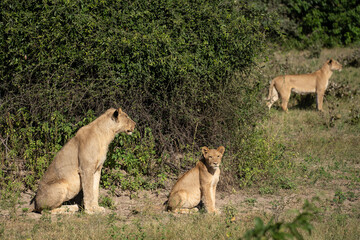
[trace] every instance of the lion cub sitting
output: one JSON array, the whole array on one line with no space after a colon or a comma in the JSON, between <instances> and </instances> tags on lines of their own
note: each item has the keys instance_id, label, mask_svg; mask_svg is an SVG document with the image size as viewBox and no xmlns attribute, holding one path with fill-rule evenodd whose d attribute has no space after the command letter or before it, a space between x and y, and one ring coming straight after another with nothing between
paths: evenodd
<instances>
[{"instance_id":1,"label":"lion cub sitting","mask_svg":"<svg viewBox=\"0 0 360 240\"><path fill-rule=\"evenodd\" d=\"M206 147L202 147L202 156L201 160L197 162L196 166L187 172L181 177L178 180L172 189L168 201L167 210L177 213L178 212L183 213L190 212L190 210L196 207L202 199L205 206L206 211L210 213L220 213L215 207L215 199L216 187L219 180L220 172L219 166L225 149L222 145L217 149L210 149Z\"/></svg>"}]
</instances>

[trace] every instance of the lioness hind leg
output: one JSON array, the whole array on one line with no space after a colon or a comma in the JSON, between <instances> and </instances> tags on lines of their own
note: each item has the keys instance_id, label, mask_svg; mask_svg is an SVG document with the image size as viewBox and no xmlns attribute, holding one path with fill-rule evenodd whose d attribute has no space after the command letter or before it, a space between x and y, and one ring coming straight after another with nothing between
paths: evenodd
<instances>
[{"instance_id":1,"label":"lioness hind leg","mask_svg":"<svg viewBox=\"0 0 360 240\"><path fill-rule=\"evenodd\" d=\"M79 209L78 205L62 205L61 207L57 208L54 209L49 212L52 214L71 214L76 212L80 210Z\"/></svg>"},{"instance_id":2,"label":"lioness hind leg","mask_svg":"<svg viewBox=\"0 0 360 240\"><path fill-rule=\"evenodd\" d=\"M286 94L283 94L281 97L281 105L282 109L286 112L288 111L288 107L286 106L288 106L288 102L290 97L290 93Z\"/></svg>"},{"instance_id":3,"label":"lioness hind leg","mask_svg":"<svg viewBox=\"0 0 360 240\"><path fill-rule=\"evenodd\" d=\"M199 211L198 208L194 207L196 208L187 209L189 208L182 208L176 209L173 211L171 212L177 214L179 213L180 214L188 214L195 213Z\"/></svg>"},{"instance_id":4,"label":"lioness hind leg","mask_svg":"<svg viewBox=\"0 0 360 240\"><path fill-rule=\"evenodd\" d=\"M40 212L45 209L47 209L51 210L60 207L63 202L66 201L66 197L68 193L67 189L68 185L66 181L59 181L52 184L44 185L40 187L36 195L35 200L35 210Z\"/></svg>"}]
</instances>

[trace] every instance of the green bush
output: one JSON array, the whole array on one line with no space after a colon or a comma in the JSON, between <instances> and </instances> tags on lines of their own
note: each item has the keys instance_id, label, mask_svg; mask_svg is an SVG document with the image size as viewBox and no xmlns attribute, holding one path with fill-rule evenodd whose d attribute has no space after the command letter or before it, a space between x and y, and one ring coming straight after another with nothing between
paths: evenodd
<instances>
[{"instance_id":1,"label":"green bush","mask_svg":"<svg viewBox=\"0 0 360 240\"><path fill-rule=\"evenodd\" d=\"M204 145L229 145L229 152L238 152L239 140L245 137L248 129L241 126L255 126L256 121L264 115L264 109L259 104L264 83L258 79L248 77L258 60L263 60L262 51L265 47L267 35L277 30L269 15L240 1L179 1L150 0L118 1L114 0L90 1L17 1L5 0L0 2L0 99L0 137L7 142L0 145L0 155L7 159L2 164L2 169L14 164L29 172L24 182L31 187L40 178L54 155L77 130L86 123L82 118L94 119L110 107L122 107L137 123L138 134L122 143L122 136L118 137L110 150L105 171L104 183L113 184L113 179L124 179L124 172L113 172L118 168L126 172L127 177L135 179L129 188L135 189L147 182L144 176L159 175L163 180L162 163L157 160L163 151L172 152L190 145L195 150Z\"/></svg>"},{"instance_id":2,"label":"green bush","mask_svg":"<svg viewBox=\"0 0 360 240\"><path fill-rule=\"evenodd\" d=\"M77 129L89 123L95 118L92 111L88 112L87 116L75 124L71 124L71 119L68 119L63 115L57 111L51 113L50 121L36 121L25 108L21 108L14 114L9 114L0 120L0 129L2 129L1 136L4 141L2 147L4 154L1 168L10 172L16 176L21 177L25 186L34 189L36 181L42 176L55 155L68 140L73 137Z\"/></svg>"},{"instance_id":3,"label":"green bush","mask_svg":"<svg viewBox=\"0 0 360 240\"><path fill-rule=\"evenodd\" d=\"M122 135L118 135L110 145L107 160L104 164L104 169L101 177L104 187L113 191L118 187L135 191L144 188L155 188L161 186L161 181L157 181L162 177L157 175L160 175L163 169L161 167L161 159L157 157L155 149L155 141L150 128L146 128L144 134L141 135L139 131L135 131L131 136Z\"/></svg>"},{"instance_id":4,"label":"green bush","mask_svg":"<svg viewBox=\"0 0 360 240\"><path fill-rule=\"evenodd\" d=\"M272 187L276 187L288 189L294 187L293 183L287 179L285 175L278 173L283 169L289 169L284 162L283 156L286 148L283 145L279 144L273 139L264 137L265 135L259 128L257 130L251 133L242 141L241 150L239 153L238 158L237 174L240 181L240 186L243 187L254 185L265 185L270 182Z\"/></svg>"},{"instance_id":5,"label":"green bush","mask_svg":"<svg viewBox=\"0 0 360 240\"><path fill-rule=\"evenodd\" d=\"M84 116L88 108L93 110L98 115L111 105L122 105L139 124L140 128L150 127L156 136L163 135L167 145L170 140L183 143L193 138L196 125L198 140L208 143L209 139L213 141L222 135L222 129L236 130L239 124L232 120L242 118L242 114L233 109L243 107L249 112L255 99L244 102L243 95L253 88L254 82L240 77L249 72L264 46L267 30L271 27L261 24L266 15L244 4L231 1L137 1L128 2L118 1L91 1L87 4L76 1L48 1L41 3L34 1L1 1L2 17L1 30L4 36L1 43L1 79L0 90L3 101L1 112L16 112L18 108L26 107L32 116L38 116L40 120L49 119L52 112L57 110L67 116L74 117Z\"/></svg>"},{"instance_id":6,"label":"green bush","mask_svg":"<svg viewBox=\"0 0 360 240\"><path fill-rule=\"evenodd\" d=\"M301 0L276 0L274 1L264 0L259 2L261 6L269 12L274 11L278 16L282 30L289 40L285 44L291 47L304 48L309 48L317 52L322 47L344 46L360 42L360 13L360 6L357 1L353 0L324 0L315 0L311 1Z\"/></svg>"}]
</instances>

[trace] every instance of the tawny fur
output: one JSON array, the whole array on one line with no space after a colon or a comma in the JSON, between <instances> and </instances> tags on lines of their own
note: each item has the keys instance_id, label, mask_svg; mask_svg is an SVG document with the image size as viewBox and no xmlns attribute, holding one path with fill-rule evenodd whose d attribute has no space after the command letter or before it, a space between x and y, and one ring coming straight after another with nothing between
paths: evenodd
<instances>
[{"instance_id":1,"label":"tawny fur","mask_svg":"<svg viewBox=\"0 0 360 240\"><path fill-rule=\"evenodd\" d=\"M320 69L312 73L307 74L295 75L289 75L279 76L273 79L270 84L269 93L267 100L267 105L269 109L278 100L280 94L281 102L281 106L284 111L288 110L287 106L290 97L291 91L302 94L309 93L317 93L317 108L319 111L323 111L323 100L324 94L327 88L329 80L333 73L333 70L342 70L342 65L335 60L331 59L326 61Z\"/></svg>"},{"instance_id":2,"label":"tawny fur","mask_svg":"<svg viewBox=\"0 0 360 240\"><path fill-rule=\"evenodd\" d=\"M38 190L35 199L35 210L39 212L45 209L51 210L54 212L60 212L62 203L74 198L83 189L85 212L89 213L104 212L104 209L98 205L99 190L99 185L101 170L108 150L108 146L118 132L124 132L130 135L134 130L135 126L135 122L130 119L127 114L120 109L112 109L108 110L102 115L89 124L79 129L75 136L69 140L57 154L40 181Z\"/></svg>"},{"instance_id":3,"label":"tawny fur","mask_svg":"<svg viewBox=\"0 0 360 240\"><path fill-rule=\"evenodd\" d=\"M168 201L167 210L177 213L178 212L190 212L196 210L195 208L200 202L202 200L205 206L206 211L210 213L216 213L220 212L215 207L215 196L217 184L219 180L220 172L219 166L221 162L225 149L222 145L217 149L209 149L206 147L202 147L202 153L203 155L201 160L197 162L196 166L187 172L181 177L178 180L172 189Z\"/></svg>"}]
</instances>

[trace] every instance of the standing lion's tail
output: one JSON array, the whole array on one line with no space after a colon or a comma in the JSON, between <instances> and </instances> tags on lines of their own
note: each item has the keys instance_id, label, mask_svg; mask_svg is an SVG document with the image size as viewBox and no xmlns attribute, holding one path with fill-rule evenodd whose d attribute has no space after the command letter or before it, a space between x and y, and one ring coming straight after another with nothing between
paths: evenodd
<instances>
[{"instance_id":1,"label":"standing lion's tail","mask_svg":"<svg viewBox=\"0 0 360 240\"><path fill-rule=\"evenodd\" d=\"M266 104L269 109L269 111L274 102L276 102L278 99L279 98L277 90L274 85L275 85L275 82L276 78L274 79L270 82L269 90L269 94L267 99L265 100L267 101Z\"/></svg>"},{"instance_id":2,"label":"standing lion's tail","mask_svg":"<svg viewBox=\"0 0 360 240\"><path fill-rule=\"evenodd\" d=\"M270 83L269 92L268 98L265 100L270 101L273 95L273 88L276 92L276 88L275 90L274 87L275 82L273 79Z\"/></svg>"}]
</instances>

